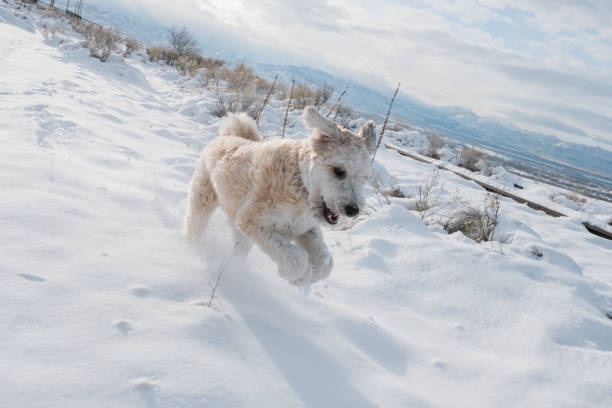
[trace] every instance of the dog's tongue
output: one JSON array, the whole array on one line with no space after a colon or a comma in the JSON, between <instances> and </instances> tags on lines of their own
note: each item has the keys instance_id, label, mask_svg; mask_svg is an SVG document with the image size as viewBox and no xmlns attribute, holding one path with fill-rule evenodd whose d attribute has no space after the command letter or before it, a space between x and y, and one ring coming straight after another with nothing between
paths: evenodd
<instances>
[{"instance_id":1,"label":"dog's tongue","mask_svg":"<svg viewBox=\"0 0 612 408\"><path fill-rule=\"evenodd\" d=\"M334 222L334 223L338 221L339 215L335 212L331 210L329 210L329 216L330 220Z\"/></svg>"},{"instance_id":2,"label":"dog's tongue","mask_svg":"<svg viewBox=\"0 0 612 408\"><path fill-rule=\"evenodd\" d=\"M329 224L336 224L338 221L339 216L338 214L327 207L325 207L325 217Z\"/></svg>"}]
</instances>

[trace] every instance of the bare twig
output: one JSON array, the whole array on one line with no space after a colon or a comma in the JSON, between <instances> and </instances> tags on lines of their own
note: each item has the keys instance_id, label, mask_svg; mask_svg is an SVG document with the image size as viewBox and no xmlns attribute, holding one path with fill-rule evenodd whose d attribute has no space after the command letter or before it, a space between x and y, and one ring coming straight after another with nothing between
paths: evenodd
<instances>
[{"instance_id":1,"label":"bare twig","mask_svg":"<svg viewBox=\"0 0 612 408\"><path fill-rule=\"evenodd\" d=\"M214 299L216 290L220 283L222 277L229 263L235 252L237 245L238 247L238 242L236 242L229 256L225 259L223 261L220 266L218 275L214 285L212 285L210 281L207 277L208 282L211 287L212 291L207 307L211 307Z\"/></svg>"},{"instance_id":2,"label":"bare twig","mask_svg":"<svg viewBox=\"0 0 612 408\"><path fill-rule=\"evenodd\" d=\"M373 163L375 156L383 137L391 110L393 104L400 87L401 83L398 83L398 85L393 96L384 122L381 131L376 147L376 149L373 155L372 159L372 163Z\"/></svg>"},{"instance_id":3,"label":"bare twig","mask_svg":"<svg viewBox=\"0 0 612 408\"><path fill-rule=\"evenodd\" d=\"M260 123L259 122L260 117L269 99L269 98L273 91L277 80L278 74L278 72L275 76L273 83L264 99L262 106L257 114L256 120L256 124Z\"/></svg>"},{"instance_id":4,"label":"bare twig","mask_svg":"<svg viewBox=\"0 0 612 408\"><path fill-rule=\"evenodd\" d=\"M331 112L335 110L339 105L343 97L349 89L350 86L347 86L342 92L339 96L338 99L333 107L330 109L326 115L326 119L331 113Z\"/></svg>"},{"instance_id":5,"label":"bare twig","mask_svg":"<svg viewBox=\"0 0 612 408\"><path fill-rule=\"evenodd\" d=\"M295 81L294 77L292 80L292 84L290 92L288 101L283 125L282 138L284 138L285 134L285 130L287 122L287 120L289 109L293 95Z\"/></svg>"},{"instance_id":6,"label":"bare twig","mask_svg":"<svg viewBox=\"0 0 612 408\"><path fill-rule=\"evenodd\" d=\"M417 188L417 199L415 204L415 208L418 213L421 220L423 220L434 214L434 208L437 204L436 199L433 195L434 190L439 183L440 171L439 167L434 167L432 174L428 177L420 182Z\"/></svg>"}]
</instances>

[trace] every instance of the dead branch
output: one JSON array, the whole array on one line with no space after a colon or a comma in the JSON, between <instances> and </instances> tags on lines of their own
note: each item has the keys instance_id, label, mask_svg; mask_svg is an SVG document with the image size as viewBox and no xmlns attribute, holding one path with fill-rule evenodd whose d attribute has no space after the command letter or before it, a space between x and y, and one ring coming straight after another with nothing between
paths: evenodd
<instances>
[{"instance_id":1,"label":"dead branch","mask_svg":"<svg viewBox=\"0 0 612 408\"><path fill-rule=\"evenodd\" d=\"M326 118L328 118L332 111L333 111L337 108L341 101L343 97L349 89L350 86L347 86L342 92L339 96L338 99L335 104L328 112L326 115Z\"/></svg>"},{"instance_id":2,"label":"dead branch","mask_svg":"<svg viewBox=\"0 0 612 408\"><path fill-rule=\"evenodd\" d=\"M220 266L218 275L214 285L212 285L210 281L207 277L208 282L211 287L212 291L207 307L211 307L214 299L216 290L220 283L222 277L227 268L228 265L234 254L239 242L236 242L231 252L227 258L223 260Z\"/></svg>"},{"instance_id":3,"label":"dead branch","mask_svg":"<svg viewBox=\"0 0 612 408\"><path fill-rule=\"evenodd\" d=\"M378 140L375 151L372 158L372 163L373 163L375 156L383 137L391 110L393 104L400 87L401 83L398 83L398 85L392 98L390 104L386 117L381 130L381 133Z\"/></svg>"},{"instance_id":4,"label":"dead branch","mask_svg":"<svg viewBox=\"0 0 612 408\"><path fill-rule=\"evenodd\" d=\"M292 80L292 84L290 92L288 101L283 125L282 138L284 138L285 134L285 129L286 127L288 114L291 103L292 97L293 97L293 93L295 81L294 77Z\"/></svg>"},{"instance_id":5,"label":"dead branch","mask_svg":"<svg viewBox=\"0 0 612 408\"><path fill-rule=\"evenodd\" d=\"M260 123L259 122L260 117L269 99L269 98L273 91L277 80L278 74L278 72L275 76L273 83L264 99L262 106L257 114L256 120L256 124Z\"/></svg>"}]
</instances>

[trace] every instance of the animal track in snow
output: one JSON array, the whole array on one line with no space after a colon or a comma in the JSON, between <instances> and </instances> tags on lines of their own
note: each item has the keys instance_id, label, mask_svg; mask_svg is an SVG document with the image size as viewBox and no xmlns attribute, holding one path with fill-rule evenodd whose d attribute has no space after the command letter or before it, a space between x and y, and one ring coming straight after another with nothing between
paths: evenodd
<instances>
[{"instance_id":1,"label":"animal track in snow","mask_svg":"<svg viewBox=\"0 0 612 408\"><path fill-rule=\"evenodd\" d=\"M129 332L133 330L132 326L128 321L124 320L117 320L114 325L123 335L127 335Z\"/></svg>"},{"instance_id":2,"label":"animal track in snow","mask_svg":"<svg viewBox=\"0 0 612 408\"><path fill-rule=\"evenodd\" d=\"M35 275L29 274L25 274L21 273L17 275L24 279L29 281L40 282L45 282L46 280L45 278Z\"/></svg>"}]
</instances>

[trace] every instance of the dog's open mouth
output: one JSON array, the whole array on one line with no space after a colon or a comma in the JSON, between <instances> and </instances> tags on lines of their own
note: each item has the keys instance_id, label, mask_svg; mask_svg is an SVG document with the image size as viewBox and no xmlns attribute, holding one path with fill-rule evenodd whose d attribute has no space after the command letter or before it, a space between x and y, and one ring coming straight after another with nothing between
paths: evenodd
<instances>
[{"instance_id":1,"label":"dog's open mouth","mask_svg":"<svg viewBox=\"0 0 612 408\"><path fill-rule=\"evenodd\" d=\"M338 213L335 212L329 209L324 201L323 202L323 215L325 219L329 224L333 225L337 224L339 216Z\"/></svg>"}]
</instances>

